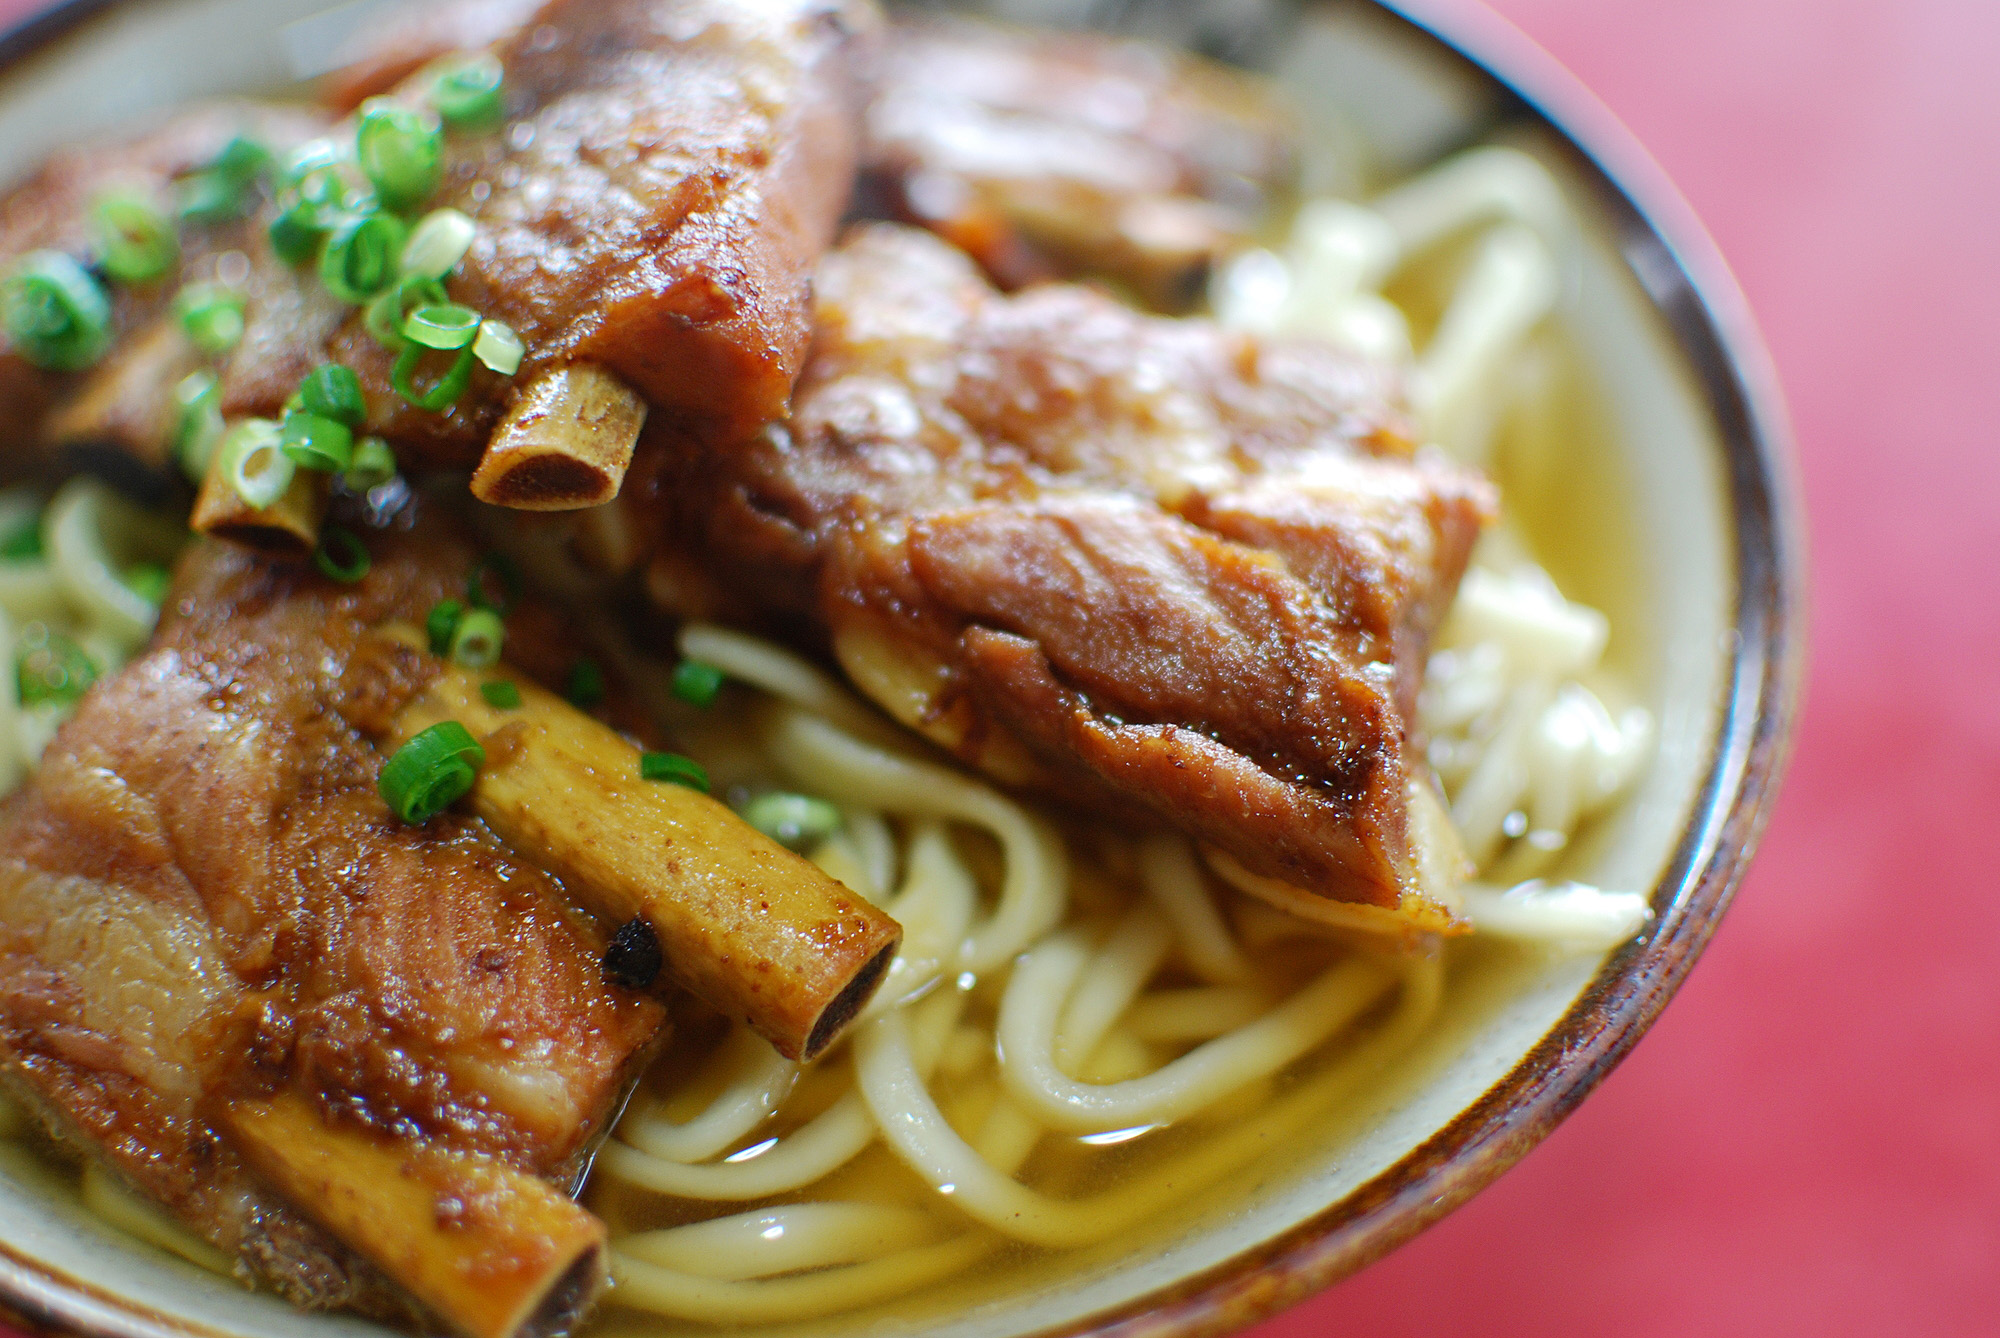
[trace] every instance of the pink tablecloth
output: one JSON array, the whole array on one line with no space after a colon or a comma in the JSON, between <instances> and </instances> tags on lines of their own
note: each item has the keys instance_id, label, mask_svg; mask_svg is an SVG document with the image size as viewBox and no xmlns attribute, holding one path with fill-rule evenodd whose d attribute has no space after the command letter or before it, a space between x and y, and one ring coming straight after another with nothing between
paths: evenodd
<instances>
[{"instance_id":1,"label":"pink tablecloth","mask_svg":"<svg viewBox=\"0 0 2000 1338\"><path fill-rule=\"evenodd\" d=\"M1471 1205L1365 1274L1255 1331L1257 1338L1454 1334L1509 1335L1990 1335L2000 1331L2000 893L1987 823L2000 817L2000 221L2000 7L1978 0L1495 0L1495 6L1577 72L1639 134L1705 217L1756 306L1785 378L1800 438L1814 541L1814 674L1797 759L1762 856L1712 951L1637 1054L1550 1141ZM0 22L36 6L0 0Z\"/></svg>"}]
</instances>

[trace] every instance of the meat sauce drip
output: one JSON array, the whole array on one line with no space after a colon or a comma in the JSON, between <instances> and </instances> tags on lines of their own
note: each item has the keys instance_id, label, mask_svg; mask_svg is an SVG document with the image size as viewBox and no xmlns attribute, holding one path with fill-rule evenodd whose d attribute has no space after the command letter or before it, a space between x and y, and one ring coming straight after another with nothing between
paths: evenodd
<instances>
[{"instance_id":1,"label":"meat sauce drip","mask_svg":"<svg viewBox=\"0 0 2000 1338\"><path fill-rule=\"evenodd\" d=\"M858 229L819 271L816 344L787 422L726 453L655 442L667 533L686 542L655 560L655 589L688 612L771 618L829 646L856 684L899 719L1004 779L1151 813L1222 847L1252 869L1348 900L1415 910L1430 928L1452 923L1421 886L1405 814L1416 773L1406 745L1426 646L1497 499L1487 482L1413 446L1391 374L1320 345L1259 341L1200 321L1150 318L1085 287L1049 285L1010 298L993 291L966 256L919 232L878 224Z\"/></svg>"},{"instance_id":2,"label":"meat sauce drip","mask_svg":"<svg viewBox=\"0 0 2000 1338\"><path fill-rule=\"evenodd\" d=\"M415 1151L479 1154L569 1190L662 1030L661 1005L606 981L608 931L575 911L548 876L515 860L474 820L448 813L419 828L395 821L375 788L381 760L353 725L388 689L364 648L364 631L387 618L415 618L463 586L475 555L429 522L421 535L378 535L373 572L352 588L212 542L185 560L154 646L117 677L96 687L50 747L39 773L0 810L0 1054L9 1086L128 1181L294 1301L407 1318L410 1301L252 1173L218 1121L234 1103L289 1092L304 1096L324 1119ZM524 640L547 617L514 619Z\"/></svg>"}]
</instances>

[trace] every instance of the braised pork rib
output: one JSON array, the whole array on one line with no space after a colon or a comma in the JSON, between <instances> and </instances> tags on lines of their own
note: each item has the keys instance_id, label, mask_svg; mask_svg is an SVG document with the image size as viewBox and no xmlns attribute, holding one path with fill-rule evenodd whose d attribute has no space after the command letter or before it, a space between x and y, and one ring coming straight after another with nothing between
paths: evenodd
<instances>
[{"instance_id":1,"label":"braised pork rib","mask_svg":"<svg viewBox=\"0 0 2000 1338\"><path fill-rule=\"evenodd\" d=\"M49 750L37 775L0 810L0 1060L11 1089L141 1190L293 1300L404 1317L425 1307L321 1227L314 1210L248 1167L258 1152L231 1131L234 1112L278 1100L303 1100L328 1130L570 1189L663 1026L658 1002L607 982L602 965L609 931L578 914L550 877L514 858L475 820L447 814L420 828L396 822L375 790L381 758L347 719L371 698L362 637L385 617L418 618L461 584L474 556L445 540L382 537L369 581L354 589L214 543L183 564L172 614L144 657L92 692Z\"/></svg>"},{"instance_id":2,"label":"braised pork rib","mask_svg":"<svg viewBox=\"0 0 2000 1338\"><path fill-rule=\"evenodd\" d=\"M657 587L703 611L772 618L828 645L857 684L899 719L1011 782L1083 793L1158 815L1224 848L1250 868L1347 901L1424 907L1405 815L1416 774L1406 746L1426 646L1496 500L1487 482L1414 447L1390 371L1311 343L1267 343L1199 321L1150 318L1087 288L1051 284L1009 297L994 291L965 255L918 231L870 224L828 257L817 278L817 338L789 421L728 452L665 448L658 495L671 513ZM698 566L719 588L681 579Z\"/></svg>"}]
</instances>

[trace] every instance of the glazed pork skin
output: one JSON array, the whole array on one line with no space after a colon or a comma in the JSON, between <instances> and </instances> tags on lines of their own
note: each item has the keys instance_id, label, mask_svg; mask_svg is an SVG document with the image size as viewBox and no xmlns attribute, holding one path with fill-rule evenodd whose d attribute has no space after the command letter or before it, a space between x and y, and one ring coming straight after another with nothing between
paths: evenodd
<instances>
[{"instance_id":1,"label":"glazed pork skin","mask_svg":"<svg viewBox=\"0 0 2000 1338\"><path fill-rule=\"evenodd\" d=\"M1198 321L1149 318L1085 288L1049 284L1010 298L992 291L965 257L915 231L875 224L856 231L819 271L816 345L789 421L732 453L666 449L657 493L683 546L655 561L655 590L690 596L686 612L761 619L828 646L857 685L898 719L1003 779L1161 817L1230 853L1250 869L1332 897L1396 909L1429 929L1453 923L1423 885L1407 819L1416 766L1407 739L1426 646L1496 500L1487 482L1412 447L1391 372L1314 344L1265 343ZM705 591L675 579L704 567L722 586Z\"/></svg>"},{"instance_id":2,"label":"glazed pork skin","mask_svg":"<svg viewBox=\"0 0 2000 1338\"><path fill-rule=\"evenodd\" d=\"M303 1098L329 1126L433 1156L481 1160L570 1190L663 1026L661 1005L605 981L606 931L576 913L546 875L515 860L476 822L448 812L421 829L396 822L374 789L381 759L342 718L368 679L349 664L364 629L386 617L419 618L441 596L460 593L474 554L442 541L373 535L374 570L350 588L210 542L184 560L155 646L87 696L29 784L0 807L0 1076L53 1126L294 1302L408 1318L408 1296L314 1224L315 1203L289 1203L250 1170L224 1124L245 1103Z\"/></svg>"},{"instance_id":3,"label":"glazed pork skin","mask_svg":"<svg viewBox=\"0 0 2000 1338\"><path fill-rule=\"evenodd\" d=\"M476 369L470 393L442 415L410 407L389 386L394 356L367 332L359 312L337 305L303 274L301 291L253 305L248 333L224 381L225 414L276 417L302 377L328 356L362 375L373 431L387 437L409 463L462 468L476 461L518 390L571 363L597 363L628 383L659 417L696 434L732 440L781 415L807 346L810 272L832 237L851 190L863 97L857 61L877 22L869 0L551 0L496 45L509 95L509 124L486 136L447 135L445 181L426 207L457 207L479 225L473 248L447 287L453 299L514 327L528 356L513 380ZM417 100L421 75L390 96Z\"/></svg>"},{"instance_id":4,"label":"glazed pork skin","mask_svg":"<svg viewBox=\"0 0 2000 1338\"><path fill-rule=\"evenodd\" d=\"M0 448L14 473L33 463L37 447L107 447L155 469L164 468L173 425L172 392L178 381L205 361L181 332L169 306L182 284L214 279L225 255L238 265L263 246L262 222L249 219L181 228L181 265L159 281L144 285L110 284L115 340L111 353L90 370L65 373L36 368L11 348L0 348ZM328 119L310 108L224 101L185 109L147 133L120 141L80 145L55 152L38 171L0 196L0 274L29 252L48 248L88 259L90 210L107 189L132 189L171 209L175 179L209 165L235 135L247 136L281 153L323 131Z\"/></svg>"},{"instance_id":5,"label":"glazed pork skin","mask_svg":"<svg viewBox=\"0 0 2000 1338\"><path fill-rule=\"evenodd\" d=\"M863 196L903 221L929 227L977 258L1002 288L1056 276L1110 278L1159 311L1182 311L1199 296L1212 261L1249 238L1289 188L1296 171L1296 126L1267 83L1194 56L1141 42L1082 32L1014 29L962 19L901 21L889 30L867 119Z\"/></svg>"}]
</instances>

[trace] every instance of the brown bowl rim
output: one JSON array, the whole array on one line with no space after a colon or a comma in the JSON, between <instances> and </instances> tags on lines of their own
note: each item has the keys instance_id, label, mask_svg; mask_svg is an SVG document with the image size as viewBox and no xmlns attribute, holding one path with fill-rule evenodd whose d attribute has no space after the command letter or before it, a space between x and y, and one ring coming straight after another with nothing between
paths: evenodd
<instances>
[{"instance_id":1,"label":"brown bowl rim","mask_svg":"<svg viewBox=\"0 0 2000 1338\"><path fill-rule=\"evenodd\" d=\"M1692 817L1652 896L1653 928L1610 957L1557 1023L1493 1088L1422 1144L1353 1193L1303 1222L1190 1278L1075 1321L1036 1331L1031 1338L1212 1338L1269 1317L1381 1257L1469 1199L1549 1134L1627 1054L1682 982L1727 910L1768 816L1788 753L1802 688L1804 663L1804 526L1792 464L1792 438L1773 366L1746 301L1717 248L1689 206L1631 133L1570 73L1511 25L1473 0L1369 0L1463 60L1502 91L1521 120L1548 129L1573 156L1579 179L1594 190L1627 265L1666 324L1713 416L1725 454L1737 573L1732 659L1720 726ZM224 1331L143 1307L0 1246L0 1318L28 1333L112 1338L230 1338ZM147 0L63 0L0 33L0 77L99 15Z\"/></svg>"}]
</instances>

